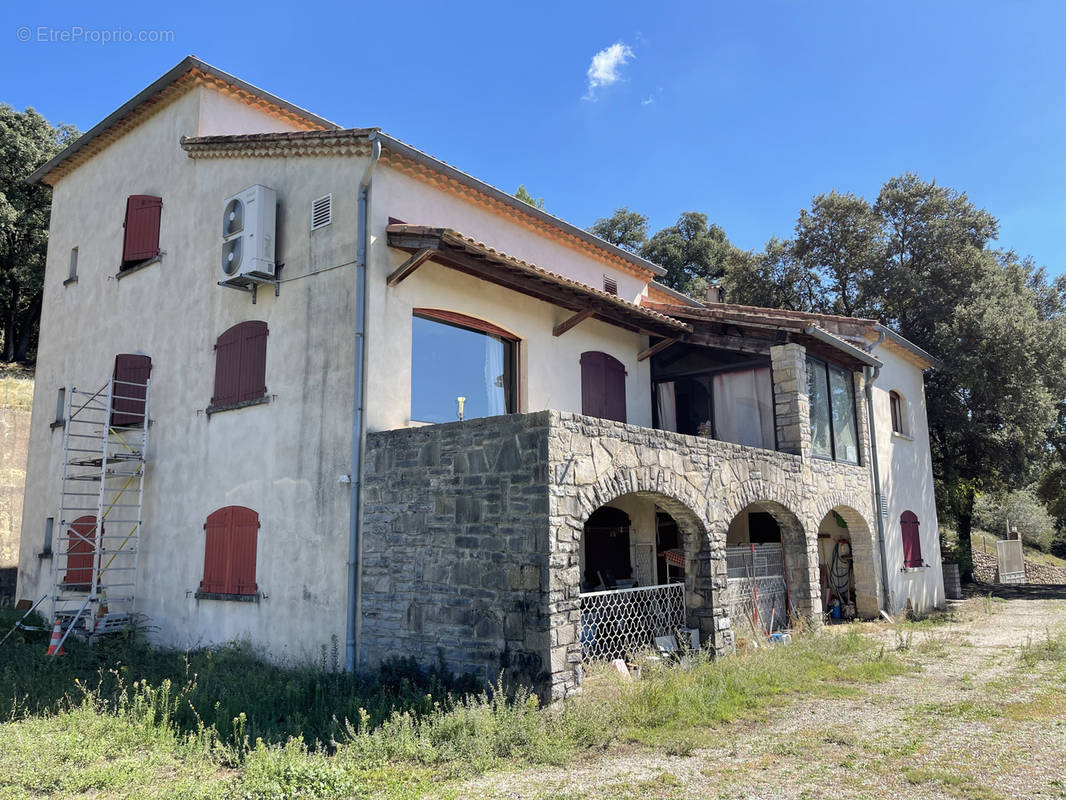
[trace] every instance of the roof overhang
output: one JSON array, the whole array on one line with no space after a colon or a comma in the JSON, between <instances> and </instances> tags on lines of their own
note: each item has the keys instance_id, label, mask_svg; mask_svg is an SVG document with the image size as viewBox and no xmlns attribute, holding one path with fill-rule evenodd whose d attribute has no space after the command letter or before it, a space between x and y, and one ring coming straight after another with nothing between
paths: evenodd
<instances>
[{"instance_id":1,"label":"roof overhang","mask_svg":"<svg viewBox=\"0 0 1066 800\"><path fill-rule=\"evenodd\" d=\"M943 361L936 357L885 325L878 323L874 327L874 331L879 335L883 334L886 341L890 342L904 351L915 359L923 363L923 369L929 369L934 368L938 369L943 367Z\"/></svg>"},{"instance_id":2,"label":"roof overhang","mask_svg":"<svg viewBox=\"0 0 1066 800\"><path fill-rule=\"evenodd\" d=\"M413 254L410 258L389 276L388 281L393 286L400 284L423 264L430 261L572 311L575 315L555 328L559 335L585 319L592 318L639 333L673 338L693 330L689 324L562 276L498 251L483 243L450 229L403 224L394 224L387 227L388 246Z\"/></svg>"},{"instance_id":3,"label":"roof overhang","mask_svg":"<svg viewBox=\"0 0 1066 800\"><path fill-rule=\"evenodd\" d=\"M250 100L268 107L297 124L313 130L336 130L340 126L206 63L192 55L186 57L173 68L121 106L26 178L29 183L42 181L59 167L89 152L92 146L103 138L121 134L130 120L148 107L166 100L176 86L192 74L227 87Z\"/></svg>"},{"instance_id":4,"label":"roof overhang","mask_svg":"<svg viewBox=\"0 0 1066 800\"><path fill-rule=\"evenodd\" d=\"M881 366L882 362L863 349L847 341L840 336L812 323L811 315L786 312L779 314L773 309L716 304L698 307L662 304L646 301L642 305L689 322L693 328L691 333L682 337L683 342L756 354L768 354L772 346L793 342L802 344L811 355L825 359L854 370ZM832 317L840 320L863 321Z\"/></svg>"}]
</instances>

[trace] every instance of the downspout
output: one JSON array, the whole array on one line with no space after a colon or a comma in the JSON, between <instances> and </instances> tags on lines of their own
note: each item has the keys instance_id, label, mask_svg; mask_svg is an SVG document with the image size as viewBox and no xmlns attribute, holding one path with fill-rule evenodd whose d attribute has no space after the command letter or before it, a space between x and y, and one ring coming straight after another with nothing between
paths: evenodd
<instances>
[{"instance_id":1,"label":"downspout","mask_svg":"<svg viewBox=\"0 0 1066 800\"><path fill-rule=\"evenodd\" d=\"M876 431L873 398L873 385L879 376L881 366L871 368L867 365L864 369L865 385L865 393L870 431L873 502L873 507L878 535L882 583L883 607L887 613L891 613L891 596L888 577L887 555L884 522L880 504L880 482ZM885 331L881 329L877 340L864 348L869 354L887 338Z\"/></svg>"},{"instance_id":2,"label":"downspout","mask_svg":"<svg viewBox=\"0 0 1066 800\"><path fill-rule=\"evenodd\" d=\"M354 353L354 399L353 403L350 493L349 546L347 570L346 671L353 671L360 663L362 590L361 530L362 524L362 490L366 436L365 421L365 385L367 293L367 265L369 246L369 204L372 175L381 153L381 142L371 133L372 151L369 162L358 187L357 206L357 233Z\"/></svg>"}]
</instances>

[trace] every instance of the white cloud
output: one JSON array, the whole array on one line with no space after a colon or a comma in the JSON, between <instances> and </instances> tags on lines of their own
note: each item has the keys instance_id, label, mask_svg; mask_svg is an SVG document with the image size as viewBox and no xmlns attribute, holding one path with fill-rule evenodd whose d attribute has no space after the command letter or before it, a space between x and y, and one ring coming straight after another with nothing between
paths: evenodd
<instances>
[{"instance_id":1,"label":"white cloud","mask_svg":"<svg viewBox=\"0 0 1066 800\"><path fill-rule=\"evenodd\" d=\"M654 103L654 97L650 96L649 97L641 101L641 105L649 105L653 103Z\"/></svg>"},{"instance_id":2,"label":"white cloud","mask_svg":"<svg viewBox=\"0 0 1066 800\"><path fill-rule=\"evenodd\" d=\"M621 42L617 42L596 53L593 57L587 72L588 85L586 99L592 99L597 88L612 85L621 79L619 72L620 68L630 59L634 57L633 49Z\"/></svg>"}]
</instances>

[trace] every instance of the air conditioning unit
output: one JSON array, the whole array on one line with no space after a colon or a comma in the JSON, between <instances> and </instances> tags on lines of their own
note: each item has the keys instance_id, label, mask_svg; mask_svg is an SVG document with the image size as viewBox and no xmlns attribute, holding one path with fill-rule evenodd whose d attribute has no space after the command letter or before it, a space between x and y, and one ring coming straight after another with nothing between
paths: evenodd
<instances>
[{"instance_id":1,"label":"air conditioning unit","mask_svg":"<svg viewBox=\"0 0 1066 800\"><path fill-rule=\"evenodd\" d=\"M223 282L246 276L275 278L275 232L277 199L275 190L261 185L254 185L225 200L222 217L222 242L221 269Z\"/></svg>"}]
</instances>

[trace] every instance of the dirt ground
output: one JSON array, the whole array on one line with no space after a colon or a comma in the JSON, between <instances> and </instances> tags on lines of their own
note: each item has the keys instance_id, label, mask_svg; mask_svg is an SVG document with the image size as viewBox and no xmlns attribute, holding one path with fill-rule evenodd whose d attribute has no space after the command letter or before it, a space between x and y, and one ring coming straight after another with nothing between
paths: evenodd
<instances>
[{"instance_id":1,"label":"dirt ground","mask_svg":"<svg viewBox=\"0 0 1066 800\"><path fill-rule=\"evenodd\" d=\"M967 798L977 800L1004 798L1066 798L1066 666L1037 657L1050 638L1066 633L1066 587L984 587L995 596L982 593L952 604L948 620L903 626L863 623L863 632L882 641L886 650L894 650L914 669L884 683L858 687L840 696L804 696L777 708L762 719L734 723L706 732L706 741L689 754L673 756L641 748L621 749L565 767L486 775L465 785L460 796L483 798L791 798Z\"/></svg>"}]
</instances>

